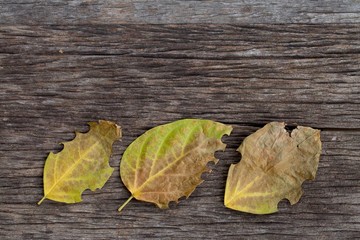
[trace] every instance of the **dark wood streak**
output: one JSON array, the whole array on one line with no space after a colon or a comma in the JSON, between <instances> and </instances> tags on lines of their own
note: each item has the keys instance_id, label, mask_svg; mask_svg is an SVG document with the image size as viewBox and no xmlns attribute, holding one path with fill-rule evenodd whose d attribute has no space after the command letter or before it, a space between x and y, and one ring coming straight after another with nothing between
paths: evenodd
<instances>
[{"instance_id":1,"label":"dark wood streak","mask_svg":"<svg viewBox=\"0 0 360 240\"><path fill-rule=\"evenodd\" d=\"M360 235L360 144L360 50L359 5L357 1L328 1L328 7L318 1L298 1L291 5L285 3L277 4L252 1L227 1L228 5L214 1L192 1L164 4L163 8L139 1L75 1L37 1L31 3L24 1L1 1L0 6L0 232L0 239L239 239L243 238L266 239L290 238L299 239L353 239ZM120 158L126 147L138 136L151 127L182 118L209 118L233 125L233 134L222 139L229 145L225 152L215 153L220 160L211 174L203 174L205 180L187 200L182 200L178 205L172 204L168 210L161 210L150 204L132 200L120 214L116 210L130 195L118 178ZM224 188L229 165L239 161L240 155L235 151L244 138L270 121L285 121L292 127L298 124L322 129L323 152L315 181L304 183L304 194L299 203L291 207L285 200L279 204L280 213L263 216L250 215L226 209L223 205ZM86 122L100 119L113 120L123 127L123 140L115 144L111 165L115 168L115 172L103 189L95 192L86 191L80 204L68 205L47 200L40 207L35 204L42 196L42 177L44 162L48 153L61 150L59 142L71 140L75 130L87 131ZM188 24L120 24L125 23L184 23ZM248 14L238 15L237 7ZM196 6L193 10L186 11L190 5ZM208 6L219 6L216 11Z\"/></svg>"}]
</instances>

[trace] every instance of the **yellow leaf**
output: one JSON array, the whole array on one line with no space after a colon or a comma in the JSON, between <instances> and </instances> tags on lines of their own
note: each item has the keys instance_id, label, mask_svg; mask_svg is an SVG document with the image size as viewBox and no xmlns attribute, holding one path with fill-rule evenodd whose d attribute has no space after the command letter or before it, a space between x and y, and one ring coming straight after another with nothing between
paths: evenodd
<instances>
[{"instance_id":1,"label":"yellow leaf","mask_svg":"<svg viewBox=\"0 0 360 240\"><path fill-rule=\"evenodd\" d=\"M117 140L121 137L121 128L114 123L107 121L101 120L98 122L90 122L90 131L84 134L76 132L76 138L69 142L63 143L64 149L60 152L56 154L50 152L46 161L44 169L44 197L38 202L39 206L45 198L60 202L71 203L82 202L81 195L84 190L89 188L93 191L98 188L102 188L111 175L114 169L109 166L109 159L111 155L113 142Z\"/></svg>"},{"instance_id":2,"label":"yellow leaf","mask_svg":"<svg viewBox=\"0 0 360 240\"><path fill-rule=\"evenodd\" d=\"M121 179L132 195L119 209L119 211L133 198L144 201L154 203L161 208L167 208L170 201L177 201L180 197L184 196L188 197L202 181L201 176L202 173L209 170L206 164L211 161L218 162L213 153L218 150L224 150L226 145L221 142L221 138L225 134L229 135L233 127L209 120L189 119L184 119L153 128L146 132L129 145L122 157L120 169Z\"/></svg>"},{"instance_id":3,"label":"yellow leaf","mask_svg":"<svg viewBox=\"0 0 360 240\"><path fill-rule=\"evenodd\" d=\"M231 165L229 171L226 186L224 202L225 206L232 209L245 212L257 214L267 214L277 212L277 208L278 202L285 198L289 200L291 204L297 203L302 194L302 190L301 186L304 181L314 179L317 169L321 150L320 131L307 127L299 127L291 132L291 136L286 132L284 123L272 122L249 136L243 141L238 150L242 156L240 163Z\"/></svg>"}]
</instances>

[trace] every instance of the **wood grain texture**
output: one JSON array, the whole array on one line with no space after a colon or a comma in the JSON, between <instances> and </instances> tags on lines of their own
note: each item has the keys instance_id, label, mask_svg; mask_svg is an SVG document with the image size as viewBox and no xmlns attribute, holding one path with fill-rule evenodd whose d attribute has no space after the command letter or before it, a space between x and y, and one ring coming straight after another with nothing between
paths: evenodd
<instances>
[{"instance_id":1,"label":"wood grain texture","mask_svg":"<svg viewBox=\"0 0 360 240\"><path fill-rule=\"evenodd\" d=\"M360 30L358 24L279 25L259 24L232 25L224 24L139 25L100 24L91 23L82 25L17 25L9 24L0 26L0 119L1 123L0 132L0 239L192 239L237 239L241 238L268 239L290 238L299 239L352 239L360 235L360 163L359 159L360 147ZM119 165L121 156L127 146L144 131L159 124L187 117L211 119L234 125L233 135L223 139L228 145L227 151L216 153L220 161L211 174L203 174L205 180L190 197L164 211L144 202L133 201L119 214L116 210L130 195L119 179ZM229 166L241 158L235 151L243 139L270 121L284 121L293 126L299 124L321 129L323 151L316 180L304 184L304 195L298 204L291 206L285 201L280 203L280 212L272 215L258 216L233 211L223 206L224 187ZM95 192L86 191L81 204L69 205L46 201L39 207L35 204L42 196L42 177L44 162L49 151L60 150L59 142L72 140L74 130L87 131L86 122L99 119L113 120L123 127L123 141L116 143L110 163L116 170L104 188Z\"/></svg>"},{"instance_id":2,"label":"wood grain texture","mask_svg":"<svg viewBox=\"0 0 360 240\"><path fill-rule=\"evenodd\" d=\"M360 23L360 2L356 0L327 0L315 1L301 0L293 1L283 0L273 1L251 0L234 0L218 1L208 0L204 1L194 0L189 1L177 0L146 1L142 0L125 0L121 1L115 0L104 1L98 0L71 0L67 1L57 0L0 0L0 23L33 25L46 24L109 24L140 23L163 24L186 23L226 23L230 24L289 23Z\"/></svg>"}]
</instances>

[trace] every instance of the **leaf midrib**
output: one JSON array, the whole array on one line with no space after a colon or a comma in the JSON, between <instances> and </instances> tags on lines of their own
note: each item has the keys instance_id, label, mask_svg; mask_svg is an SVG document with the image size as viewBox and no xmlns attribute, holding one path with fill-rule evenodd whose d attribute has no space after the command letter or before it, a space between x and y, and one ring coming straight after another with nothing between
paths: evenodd
<instances>
[{"instance_id":1,"label":"leaf midrib","mask_svg":"<svg viewBox=\"0 0 360 240\"><path fill-rule=\"evenodd\" d=\"M83 160L87 154L91 152L96 145L100 143L100 140L98 140L88 148L82 156L77 159L70 168L65 171L65 172L57 181L44 196L45 199L54 189L64 178L67 175L82 161L80 160ZM105 135L104 134L103 138L106 138L110 132L111 128L109 128L109 129ZM64 147L63 152L65 149ZM55 171L54 174L55 176ZM56 160L57 162L57 159Z\"/></svg>"},{"instance_id":2,"label":"leaf midrib","mask_svg":"<svg viewBox=\"0 0 360 240\"><path fill-rule=\"evenodd\" d=\"M227 201L226 205L232 202L236 197L239 198L243 198L238 196L246 192L255 182L257 179L259 182L259 178L262 178L267 175L265 173L262 177L257 176L238 192L232 196L230 200L228 201ZM295 146L291 149L288 151L291 152L298 148L298 146L306 142L311 138L315 136L318 132L317 131L314 133L307 137L303 140L298 143L296 143L294 138L290 137L295 144ZM277 163L269 169L268 170L272 169L279 165L284 163L284 161L282 161ZM278 152L276 156L278 156L283 150L279 152ZM316 156L319 153L315 153L312 157ZM235 190L238 186L239 181L238 181ZM261 192L253 192L256 193L263 193ZM266 192L264 192L264 195L268 193ZM280 177L279 179L281 179Z\"/></svg>"},{"instance_id":3,"label":"leaf midrib","mask_svg":"<svg viewBox=\"0 0 360 240\"><path fill-rule=\"evenodd\" d=\"M179 161L189 154L193 151L197 149L203 145L206 141L207 140L203 141L199 144L199 145L194 148L193 148L184 154L183 154L175 159L175 161L174 161L158 172L152 176L147 179L141 186L134 191L133 196L137 195L137 193L141 191L144 186L148 184L148 183L152 181L157 177L170 168Z\"/></svg>"},{"instance_id":4,"label":"leaf midrib","mask_svg":"<svg viewBox=\"0 0 360 240\"><path fill-rule=\"evenodd\" d=\"M174 128L170 131L169 132L164 138L160 144L160 145L156 153L150 169L150 174L149 172L150 177L152 176L153 172L154 165L156 165L160 151L163 149L164 145L164 144L173 133L185 125L186 122L180 124Z\"/></svg>"}]
</instances>

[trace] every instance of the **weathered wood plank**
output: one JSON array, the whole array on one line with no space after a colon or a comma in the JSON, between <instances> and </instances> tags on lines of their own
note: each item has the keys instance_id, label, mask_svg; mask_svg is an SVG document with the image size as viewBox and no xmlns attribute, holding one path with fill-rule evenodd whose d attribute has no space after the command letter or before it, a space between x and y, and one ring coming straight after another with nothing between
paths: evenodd
<instances>
[{"instance_id":1,"label":"weathered wood plank","mask_svg":"<svg viewBox=\"0 0 360 240\"><path fill-rule=\"evenodd\" d=\"M74 27L62 26L40 27L0 27L0 50L3 54L1 61L2 86L13 96L4 96L4 116L16 106L26 108L26 100L31 100L32 104L43 103L39 107L47 111L51 107L71 105L75 99L88 99L91 94L99 95L100 99L92 99L77 104L69 109L71 115L61 117L62 121L75 115L80 108L87 109L105 102L108 109L118 108L125 117L133 117L133 110L137 110L139 117L148 116L149 112L165 112L174 118L183 117L178 110L189 111L186 116L193 116L220 119L228 122L239 121L263 123L270 120L283 119L285 115L291 123L311 124L319 128L342 128L359 129L360 84L359 79L360 28L356 25L343 25L309 26L305 25L285 26L278 26L180 25L171 26L149 25L102 26L88 26ZM113 91L115 86L118 92L115 100L107 91ZM205 98L201 105L194 106L194 102L198 102ZM21 96L23 90L28 91L29 96ZM121 106L141 107L139 109L130 109Z\"/></svg>"},{"instance_id":2,"label":"weathered wood plank","mask_svg":"<svg viewBox=\"0 0 360 240\"><path fill-rule=\"evenodd\" d=\"M263 238L352 239L360 234L360 172L360 144L360 57L360 30L358 24L330 25L187 25L93 25L71 26L62 25L44 26L0 25L0 153L0 239L107 239L111 238L140 239L176 239L205 238L214 239ZM144 131L159 124L186 117L207 118L231 124L235 127L232 135L223 139L229 145L224 153L216 153L221 160L211 174L204 174L205 182L186 200L163 211L150 204L132 201L119 216L116 209L130 195L119 180L119 163L126 146ZM229 164L239 162L240 156L234 151L244 138L272 120L285 121L292 125L299 124L322 129L323 151L316 180L304 184L305 194L297 205L291 206L284 201L280 203L280 212L274 215L256 216L233 211L224 207L222 202L227 172ZM42 173L44 161L49 151L62 149L57 143L73 139L73 130L87 130L85 123L97 119L107 119L115 121L123 127L123 141L116 143L110 164L117 169L103 189L95 192L85 191L83 204L69 205L47 201L39 207L35 204L42 196Z\"/></svg>"},{"instance_id":3,"label":"weathered wood plank","mask_svg":"<svg viewBox=\"0 0 360 240\"><path fill-rule=\"evenodd\" d=\"M322 156L316 181L304 183L305 194L297 205L291 206L284 202L280 204L280 213L267 216L259 216L244 214L224 208L222 202L227 170L230 164L238 161L239 155L235 153L235 148L242 139L257 129L243 125L234 125L235 129L234 135L225 140L230 146L225 152L217 155L222 159L211 174L203 176L206 180L189 199L180 202L177 206L172 205L171 209L163 211L150 204L132 201L119 216L116 209L129 195L119 180L119 160L125 146L132 141L134 137L124 137L123 142L116 144L114 156L110 163L117 169L103 190L94 193L86 192L83 204L67 205L47 201L40 207L36 206L36 202L41 196L41 179L43 160L49 150L53 149L56 141L71 139L72 134L66 133L72 131L77 123L64 127L64 134L57 129L50 130L45 134L28 129L24 133L27 141L16 145L28 144L19 148L19 153L7 154L7 159L12 162L12 166L1 166L2 176L7 176L1 185L2 190L0 212L1 223L0 223L2 239L35 238L54 239L95 238L109 238L113 237L137 239L150 238L205 238L216 239L220 238L255 237L269 238L276 237L287 237L316 239L320 238L350 238L358 235L360 222L358 172L360 165L358 158L359 148L356 144L360 139L358 133L335 131L323 131L324 154ZM28 143L38 138L43 139L38 150ZM9 171L2 171L4 167ZM132 125L128 122L125 126Z\"/></svg>"},{"instance_id":4,"label":"weathered wood plank","mask_svg":"<svg viewBox=\"0 0 360 240\"><path fill-rule=\"evenodd\" d=\"M130 0L121 1L113 0L108 1L94 0L73 0L67 1L55 0L45 1L39 0L35 1L21 0L1 0L0 5L0 23L15 24L30 24L34 25L47 24L105 24L144 23L159 24L182 23L220 23L237 24L244 23L248 24L265 23L360 23L360 3L356 0L344 0L310 1L305 0L291 1L284 0L276 1L247 0L241 1L236 0L216 1L185 1L181 0L169 1L156 1Z\"/></svg>"}]
</instances>

